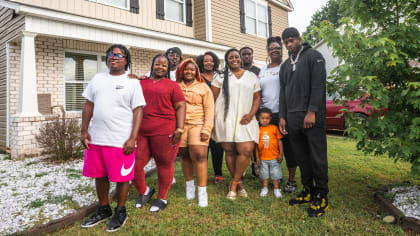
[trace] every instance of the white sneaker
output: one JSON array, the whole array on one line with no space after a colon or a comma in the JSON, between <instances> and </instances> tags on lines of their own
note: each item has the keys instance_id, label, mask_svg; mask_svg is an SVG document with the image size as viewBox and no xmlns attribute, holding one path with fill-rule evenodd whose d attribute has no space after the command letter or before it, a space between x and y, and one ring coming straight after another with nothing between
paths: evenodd
<instances>
[{"instance_id":1,"label":"white sneaker","mask_svg":"<svg viewBox=\"0 0 420 236\"><path fill-rule=\"evenodd\" d=\"M279 189L274 189L274 196L277 198L281 198L282 197L281 190Z\"/></svg>"},{"instance_id":2,"label":"white sneaker","mask_svg":"<svg viewBox=\"0 0 420 236\"><path fill-rule=\"evenodd\" d=\"M186 198L187 200L191 200L195 198L195 189L194 180L190 180L192 181L187 181L186 184Z\"/></svg>"},{"instance_id":3,"label":"white sneaker","mask_svg":"<svg viewBox=\"0 0 420 236\"><path fill-rule=\"evenodd\" d=\"M268 188L264 187L264 189L263 187L260 193L260 196L263 197L267 196L268 192Z\"/></svg>"},{"instance_id":4,"label":"white sneaker","mask_svg":"<svg viewBox=\"0 0 420 236\"><path fill-rule=\"evenodd\" d=\"M208 195L206 189L206 187L197 187L199 188L198 191L198 205L201 207L207 207L208 205Z\"/></svg>"},{"instance_id":5,"label":"white sneaker","mask_svg":"<svg viewBox=\"0 0 420 236\"><path fill-rule=\"evenodd\" d=\"M176 180L174 176L172 183L173 184L177 183L176 182Z\"/></svg>"}]
</instances>

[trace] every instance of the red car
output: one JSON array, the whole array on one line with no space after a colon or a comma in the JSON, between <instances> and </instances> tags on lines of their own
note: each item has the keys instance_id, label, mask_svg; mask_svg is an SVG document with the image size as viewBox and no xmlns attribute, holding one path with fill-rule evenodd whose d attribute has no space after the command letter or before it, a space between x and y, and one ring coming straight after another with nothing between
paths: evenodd
<instances>
[{"instance_id":1,"label":"red car","mask_svg":"<svg viewBox=\"0 0 420 236\"><path fill-rule=\"evenodd\" d=\"M332 97L327 95L326 108L326 126L327 130L336 130L345 131L345 115L337 116L343 112L339 111L344 108L348 109L348 112L356 113L355 116L360 119L366 119L371 113L370 108L372 107L367 104L364 108L358 105L362 102L359 100L354 100L349 102L344 106L341 104L335 104Z\"/></svg>"}]
</instances>

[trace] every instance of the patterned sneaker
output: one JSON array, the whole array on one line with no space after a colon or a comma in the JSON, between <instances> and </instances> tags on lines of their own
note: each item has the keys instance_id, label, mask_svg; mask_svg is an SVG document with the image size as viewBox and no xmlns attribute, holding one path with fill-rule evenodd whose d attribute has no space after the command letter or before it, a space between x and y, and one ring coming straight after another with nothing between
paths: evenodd
<instances>
[{"instance_id":1,"label":"patterned sneaker","mask_svg":"<svg viewBox=\"0 0 420 236\"><path fill-rule=\"evenodd\" d=\"M294 206L292 205L301 204L309 204L313 202L313 196L312 196L308 187L304 187L303 191L295 198L294 198L289 201L289 205Z\"/></svg>"},{"instance_id":2,"label":"patterned sneaker","mask_svg":"<svg viewBox=\"0 0 420 236\"><path fill-rule=\"evenodd\" d=\"M312 203L308 209L308 215L311 217L318 217L324 215L327 210L328 210L329 206L328 200L326 195L324 194L318 193L315 197L314 201Z\"/></svg>"},{"instance_id":3,"label":"patterned sneaker","mask_svg":"<svg viewBox=\"0 0 420 236\"><path fill-rule=\"evenodd\" d=\"M123 205L123 207L116 207L115 210L114 214L108 226L106 231L109 232L114 232L119 230L125 223L127 219L126 209Z\"/></svg>"},{"instance_id":4,"label":"patterned sneaker","mask_svg":"<svg viewBox=\"0 0 420 236\"><path fill-rule=\"evenodd\" d=\"M80 225L83 228L89 228L95 226L101 222L112 216L112 210L110 206L108 205L104 205L106 206L98 206L95 213Z\"/></svg>"},{"instance_id":5,"label":"patterned sneaker","mask_svg":"<svg viewBox=\"0 0 420 236\"><path fill-rule=\"evenodd\" d=\"M284 188L284 192L288 193L292 193L292 192L296 191L297 187L297 185L296 181L291 181L289 179L285 187Z\"/></svg>"},{"instance_id":6,"label":"patterned sneaker","mask_svg":"<svg viewBox=\"0 0 420 236\"><path fill-rule=\"evenodd\" d=\"M221 176L215 176L214 184L215 182L215 184L219 184L223 182L223 177Z\"/></svg>"}]
</instances>

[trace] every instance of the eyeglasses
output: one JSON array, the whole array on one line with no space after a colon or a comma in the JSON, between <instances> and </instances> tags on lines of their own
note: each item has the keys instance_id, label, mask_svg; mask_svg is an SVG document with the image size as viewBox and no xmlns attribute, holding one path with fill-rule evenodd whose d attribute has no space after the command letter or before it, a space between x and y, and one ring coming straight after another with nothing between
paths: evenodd
<instances>
[{"instance_id":1,"label":"eyeglasses","mask_svg":"<svg viewBox=\"0 0 420 236\"><path fill-rule=\"evenodd\" d=\"M274 48L268 48L268 51L276 50L280 50L283 48L281 47L276 47Z\"/></svg>"},{"instance_id":2,"label":"eyeglasses","mask_svg":"<svg viewBox=\"0 0 420 236\"><path fill-rule=\"evenodd\" d=\"M126 57L122 54L118 53L114 54L113 52L109 52L107 55L108 58L114 58L116 55L118 59L121 59Z\"/></svg>"}]
</instances>

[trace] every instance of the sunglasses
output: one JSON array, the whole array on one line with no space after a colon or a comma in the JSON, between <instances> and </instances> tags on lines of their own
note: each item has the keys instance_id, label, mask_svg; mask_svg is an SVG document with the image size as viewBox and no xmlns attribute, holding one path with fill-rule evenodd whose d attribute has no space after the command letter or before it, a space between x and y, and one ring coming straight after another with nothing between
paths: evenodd
<instances>
[{"instance_id":1,"label":"sunglasses","mask_svg":"<svg viewBox=\"0 0 420 236\"><path fill-rule=\"evenodd\" d=\"M281 48L283 47L276 47L274 48L268 48L268 51L279 50L283 49Z\"/></svg>"},{"instance_id":2,"label":"sunglasses","mask_svg":"<svg viewBox=\"0 0 420 236\"><path fill-rule=\"evenodd\" d=\"M116 55L118 59L121 59L126 57L122 54L118 53L115 54L111 52L110 51L107 55L107 57L112 58L114 58Z\"/></svg>"}]
</instances>

